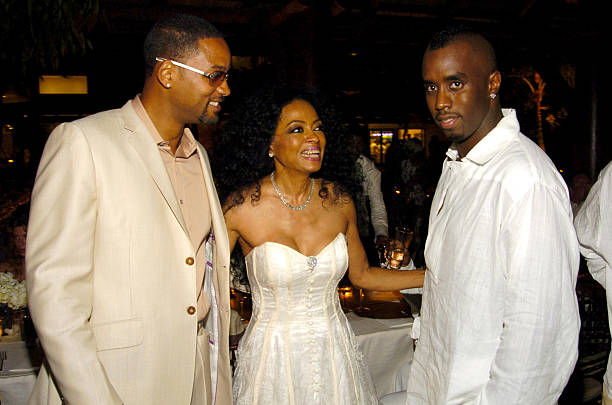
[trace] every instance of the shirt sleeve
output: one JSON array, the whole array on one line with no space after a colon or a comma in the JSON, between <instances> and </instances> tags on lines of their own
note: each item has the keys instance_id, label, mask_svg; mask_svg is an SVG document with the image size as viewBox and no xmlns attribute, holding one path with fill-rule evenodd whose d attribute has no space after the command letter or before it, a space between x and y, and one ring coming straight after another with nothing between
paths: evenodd
<instances>
[{"instance_id":1,"label":"shirt sleeve","mask_svg":"<svg viewBox=\"0 0 612 405\"><path fill-rule=\"evenodd\" d=\"M562 191L543 185L535 185L514 202L501 229L501 262L506 264L504 271L504 295L503 322L499 327L499 344L491 366L489 378L485 385L481 403L492 404L555 404L572 373L577 357L578 334L580 326L575 289L579 258L578 245L573 227L569 201Z\"/></svg>"},{"instance_id":2,"label":"shirt sleeve","mask_svg":"<svg viewBox=\"0 0 612 405\"><path fill-rule=\"evenodd\" d=\"M577 213L574 223L580 244L580 251L585 258L590 273L603 287L607 289L606 281L610 279L612 252L612 210L612 169L612 162L601 172L598 180L593 186L586 199Z\"/></svg>"},{"instance_id":3,"label":"shirt sleeve","mask_svg":"<svg viewBox=\"0 0 612 405\"><path fill-rule=\"evenodd\" d=\"M122 404L121 400L108 379L104 368L98 358L96 340L89 322L92 311L93 261L97 207L96 182L94 164L89 145L82 131L75 124L61 124L50 136L42 156L32 196L26 255L28 305L55 383L66 401L73 404Z\"/></svg>"},{"instance_id":4,"label":"shirt sleeve","mask_svg":"<svg viewBox=\"0 0 612 405\"><path fill-rule=\"evenodd\" d=\"M381 189L381 172L377 169L372 161L363 156L360 157L360 162L362 166L364 178L364 189L365 193L369 198L371 214L371 222L376 236L388 236L388 230L387 213Z\"/></svg>"}]
</instances>

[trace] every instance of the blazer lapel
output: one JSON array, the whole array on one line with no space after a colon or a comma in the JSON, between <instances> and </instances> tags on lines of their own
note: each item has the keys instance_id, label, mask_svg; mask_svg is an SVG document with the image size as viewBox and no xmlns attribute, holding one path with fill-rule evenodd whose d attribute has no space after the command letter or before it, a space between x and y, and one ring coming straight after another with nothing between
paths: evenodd
<instances>
[{"instance_id":1,"label":"blazer lapel","mask_svg":"<svg viewBox=\"0 0 612 405\"><path fill-rule=\"evenodd\" d=\"M129 101L122 109L123 114L125 121L125 130L128 137L128 141L140 158L143 164L157 186L174 215L186 234L188 235L188 231L178 201L168 174L160 155L158 148L153 139L142 122L141 122Z\"/></svg>"},{"instance_id":2,"label":"blazer lapel","mask_svg":"<svg viewBox=\"0 0 612 405\"><path fill-rule=\"evenodd\" d=\"M198 150L210 206L211 210L212 226L214 237L214 244L215 248L213 252L214 274L213 280L219 301L219 307L224 308L229 306L229 268L228 268L230 252L229 251L229 241L221 205L218 196L214 183L210 166L207 154L204 148L198 144ZM225 315L221 314L222 318Z\"/></svg>"},{"instance_id":3,"label":"blazer lapel","mask_svg":"<svg viewBox=\"0 0 612 405\"><path fill-rule=\"evenodd\" d=\"M215 237L217 248L217 254L221 255L221 257L229 257L229 242L223 214L221 206L213 179L209 160L205 149L198 143L197 148L201 164L211 211L212 227Z\"/></svg>"}]
</instances>

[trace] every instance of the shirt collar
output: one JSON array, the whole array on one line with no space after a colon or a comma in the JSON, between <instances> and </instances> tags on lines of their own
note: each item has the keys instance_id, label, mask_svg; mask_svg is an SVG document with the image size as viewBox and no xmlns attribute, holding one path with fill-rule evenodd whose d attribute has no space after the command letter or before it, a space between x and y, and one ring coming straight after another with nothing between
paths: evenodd
<instances>
[{"instance_id":1,"label":"shirt collar","mask_svg":"<svg viewBox=\"0 0 612 405\"><path fill-rule=\"evenodd\" d=\"M132 100L132 104L138 116L145 125L156 144L160 147L168 147L169 143L162 138L143 105L140 98L140 93ZM197 152L197 144L195 139L189 128L184 128L184 132L177 146L176 157L182 157L186 158Z\"/></svg>"},{"instance_id":2,"label":"shirt collar","mask_svg":"<svg viewBox=\"0 0 612 405\"><path fill-rule=\"evenodd\" d=\"M520 130L520 126L516 117L516 113L514 109L502 109L503 118L498 123L490 132L477 143L463 159L470 161L478 165L484 165L505 147L505 146ZM457 160L459 153L452 144L446 152L447 157L451 160Z\"/></svg>"}]
</instances>

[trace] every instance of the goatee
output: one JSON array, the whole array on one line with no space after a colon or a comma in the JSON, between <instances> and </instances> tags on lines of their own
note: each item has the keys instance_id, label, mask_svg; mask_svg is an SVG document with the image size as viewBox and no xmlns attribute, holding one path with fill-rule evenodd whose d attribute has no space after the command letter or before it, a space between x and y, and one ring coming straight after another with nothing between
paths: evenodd
<instances>
[{"instance_id":1,"label":"goatee","mask_svg":"<svg viewBox=\"0 0 612 405\"><path fill-rule=\"evenodd\" d=\"M213 125L217 124L219 120L219 116L215 114L212 115L208 115L205 110L202 115L201 113L199 118L199 122L200 124L209 125Z\"/></svg>"}]
</instances>

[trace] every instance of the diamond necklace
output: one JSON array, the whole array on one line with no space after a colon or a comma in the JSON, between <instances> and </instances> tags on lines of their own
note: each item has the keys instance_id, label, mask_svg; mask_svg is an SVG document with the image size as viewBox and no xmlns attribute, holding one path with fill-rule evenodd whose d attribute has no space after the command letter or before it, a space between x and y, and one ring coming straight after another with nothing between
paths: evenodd
<instances>
[{"instance_id":1,"label":"diamond necklace","mask_svg":"<svg viewBox=\"0 0 612 405\"><path fill-rule=\"evenodd\" d=\"M288 202L283 195L276 184L274 178L275 172L271 172L270 179L272 184L278 196L284 205L293 210L299 211L304 209L310 202L312 197L315 186L315 180L311 178L311 186L309 196L303 204L299 206L294 206L288 203Z\"/></svg>"}]
</instances>

